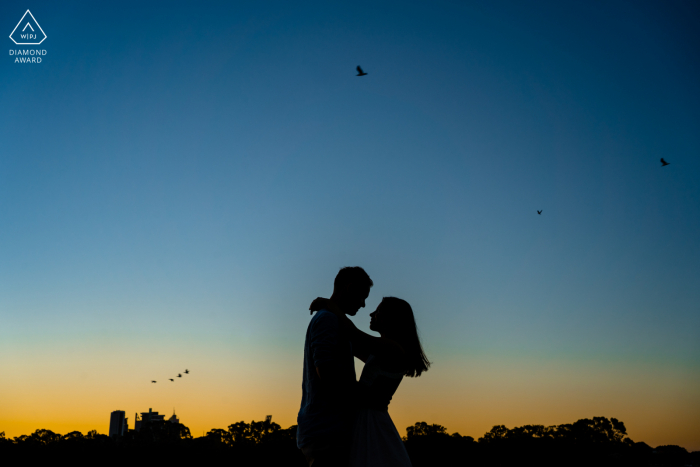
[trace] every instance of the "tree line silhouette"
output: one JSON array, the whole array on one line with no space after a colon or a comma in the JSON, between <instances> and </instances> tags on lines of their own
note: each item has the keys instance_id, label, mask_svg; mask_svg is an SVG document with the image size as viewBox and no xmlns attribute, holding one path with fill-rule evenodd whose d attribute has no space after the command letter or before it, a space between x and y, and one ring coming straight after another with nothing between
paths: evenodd
<instances>
[{"instance_id":1,"label":"tree line silhouette","mask_svg":"<svg viewBox=\"0 0 700 467\"><path fill-rule=\"evenodd\" d=\"M634 442L628 437L624 423L614 418L596 417L556 426L528 425L509 429L502 425L495 426L478 440L458 433L449 434L444 426L419 422L407 428L404 442L414 467L443 466L502 466L525 465L552 466L700 466L700 450L690 453L680 446L661 446L653 448L642 442ZM223 461L235 465L278 466L306 466L306 461L296 446L296 425L283 429L268 416L264 421L241 422L233 423L226 429L213 429L201 437L194 438L184 424L166 421L144 422L139 431L131 430L116 439L90 430L85 436L76 430L63 436L46 429L38 429L32 434L8 438L0 431L0 459L22 458L25 462L49 459L53 462L64 458L73 462L105 459L146 465L156 462L190 462Z\"/></svg>"}]
</instances>

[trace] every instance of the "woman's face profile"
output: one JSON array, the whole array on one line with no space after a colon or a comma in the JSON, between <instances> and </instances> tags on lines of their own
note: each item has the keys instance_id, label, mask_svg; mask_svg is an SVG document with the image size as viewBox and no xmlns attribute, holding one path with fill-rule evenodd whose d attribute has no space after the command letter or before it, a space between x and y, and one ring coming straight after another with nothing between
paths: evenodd
<instances>
[{"instance_id":1,"label":"woman's face profile","mask_svg":"<svg viewBox=\"0 0 700 467\"><path fill-rule=\"evenodd\" d=\"M384 311L382 311L382 304L380 303L377 308L374 312L370 313L370 330L381 333L387 328L387 313Z\"/></svg>"}]
</instances>

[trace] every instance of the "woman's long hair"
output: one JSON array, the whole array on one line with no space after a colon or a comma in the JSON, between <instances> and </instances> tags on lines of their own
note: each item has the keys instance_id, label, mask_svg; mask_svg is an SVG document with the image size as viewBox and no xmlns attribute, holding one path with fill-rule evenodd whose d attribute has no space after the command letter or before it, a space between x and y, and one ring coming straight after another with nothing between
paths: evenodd
<instances>
[{"instance_id":1,"label":"woman's long hair","mask_svg":"<svg viewBox=\"0 0 700 467\"><path fill-rule=\"evenodd\" d=\"M384 297L380 305L387 314L391 322L391 326L396 332L398 338L398 342L403 348L406 354L407 360L407 367L405 376L413 377L420 376L422 372L427 371L430 364L422 349L414 316L411 306L404 300L394 297Z\"/></svg>"}]
</instances>

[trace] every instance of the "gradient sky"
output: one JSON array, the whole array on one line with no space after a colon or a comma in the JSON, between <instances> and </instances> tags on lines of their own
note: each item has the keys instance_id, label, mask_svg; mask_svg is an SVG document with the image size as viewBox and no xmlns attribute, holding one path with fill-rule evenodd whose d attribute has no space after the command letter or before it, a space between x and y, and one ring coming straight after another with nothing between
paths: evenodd
<instances>
[{"instance_id":1,"label":"gradient sky","mask_svg":"<svg viewBox=\"0 0 700 467\"><path fill-rule=\"evenodd\" d=\"M625 422L632 440L700 449L700 16L698 2L306 2L66 2L14 0L0 4L0 26L7 50L20 49L7 37L28 8L47 34L43 64L16 64L6 51L0 67L0 430L13 437L40 429L108 432L109 412L125 409L131 427L135 411L175 412L195 435L242 420L261 420L269 414L284 427L295 424L301 396L303 342L312 298L329 295L339 267L362 265L376 283L364 308L353 321L368 330L369 314L384 296L399 296L412 304L432 368L420 378L404 380L389 408L400 433L419 420L478 438L494 425L559 424L596 416L615 417ZM192 373L172 383L166 380L187 368ZM355 77L358 63L369 75Z\"/></svg>"}]
</instances>

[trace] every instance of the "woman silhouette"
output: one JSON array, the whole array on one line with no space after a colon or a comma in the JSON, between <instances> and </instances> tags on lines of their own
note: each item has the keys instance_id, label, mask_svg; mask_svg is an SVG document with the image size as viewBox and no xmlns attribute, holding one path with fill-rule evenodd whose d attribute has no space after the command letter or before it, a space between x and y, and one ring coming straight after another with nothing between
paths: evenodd
<instances>
[{"instance_id":1,"label":"woman silhouette","mask_svg":"<svg viewBox=\"0 0 700 467\"><path fill-rule=\"evenodd\" d=\"M351 467L410 467L411 463L400 436L388 413L388 405L404 376L415 377L428 369L430 365L422 349L412 309L406 301L393 297L384 297L375 311L371 313L370 329L379 333L381 337L372 336L359 330L332 300L318 297L310 306L310 311L328 310L337 315L344 330L353 344L353 354L365 363L359 382L359 409L354 427L350 463Z\"/></svg>"}]
</instances>

